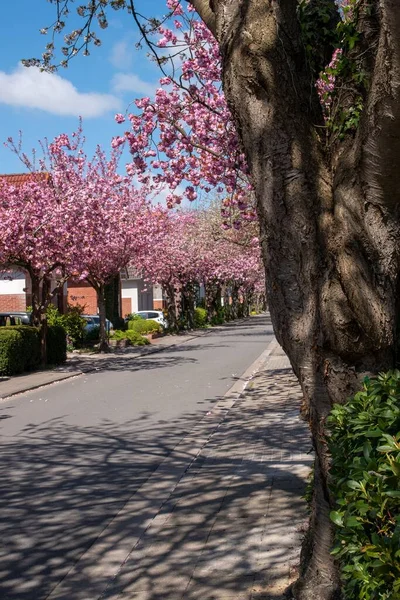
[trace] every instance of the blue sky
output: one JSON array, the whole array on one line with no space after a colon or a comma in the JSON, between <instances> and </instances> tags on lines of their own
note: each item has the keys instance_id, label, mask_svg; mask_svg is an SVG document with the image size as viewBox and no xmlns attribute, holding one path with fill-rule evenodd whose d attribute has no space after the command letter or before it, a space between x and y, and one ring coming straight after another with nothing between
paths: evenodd
<instances>
[{"instance_id":1,"label":"blue sky","mask_svg":"<svg viewBox=\"0 0 400 600\"><path fill-rule=\"evenodd\" d=\"M107 148L112 137L122 132L121 127L114 122L115 112L124 112L133 99L150 94L156 88L159 75L157 68L146 57L146 50L139 51L134 47L139 38L133 22L126 12L109 11L109 28L99 33L103 45L98 48L92 47L90 57L79 55L73 59L67 69L60 69L56 75L41 73L36 69L21 67L20 60L24 58L40 57L50 36L42 36L38 30L54 22L56 8L46 0L14 0L14 2L2 2L0 25L1 52L0 57L0 173L24 172L24 167L19 161L2 143L10 136L17 139L19 130L23 131L23 148L29 152L32 147L38 147L37 141L46 137L50 139L62 132L70 133L76 129L79 115L83 117L84 132L87 140L86 150L90 156L97 143ZM161 16L166 12L164 0L140 0L137 4L144 14ZM67 23L66 33L73 29L73 23ZM62 46L62 36L57 42ZM84 3L77 0L75 6Z\"/></svg>"}]
</instances>

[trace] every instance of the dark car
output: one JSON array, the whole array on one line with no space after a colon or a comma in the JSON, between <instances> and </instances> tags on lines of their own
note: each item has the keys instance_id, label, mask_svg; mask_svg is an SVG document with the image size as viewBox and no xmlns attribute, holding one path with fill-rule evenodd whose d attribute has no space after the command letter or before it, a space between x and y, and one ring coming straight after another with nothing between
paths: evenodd
<instances>
[{"instance_id":1,"label":"dark car","mask_svg":"<svg viewBox=\"0 0 400 600\"><path fill-rule=\"evenodd\" d=\"M85 320L86 324L84 328L87 333L97 327L100 327L100 319L99 315L81 315L81 318ZM106 318L105 327L107 332L109 333L111 328L112 328L112 323L107 319Z\"/></svg>"},{"instance_id":2,"label":"dark car","mask_svg":"<svg viewBox=\"0 0 400 600\"><path fill-rule=\"evenodd\" d=\"M8 312L0 312L0 326L25 325L32 325L32 317L31 313L27 312L17 311L12 311Z\"/></svg>"}]
</instances>

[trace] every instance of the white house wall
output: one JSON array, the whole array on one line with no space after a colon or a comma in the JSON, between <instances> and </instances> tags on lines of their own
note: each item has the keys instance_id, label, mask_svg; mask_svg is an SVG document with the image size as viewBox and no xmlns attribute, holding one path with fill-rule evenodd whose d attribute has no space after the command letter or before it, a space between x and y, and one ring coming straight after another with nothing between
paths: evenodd
<instances>
[{"instance_id":1,"label":"white house wall","mask_svg":"<svg viewBox=\"0 0 400 600\"><path fill-rule=\"evenodd\" d=\"M131 299L131 311L136 313L139 309L139 305L138 296L139 292L138 287L139 289L140 280L122 280L121 285L121 295L122 299L127 298Z\"/></svg>"},{"instance_id":2,"label":"white house wall","mask_svg":"<svg viewBox=\"0 0 400 600\"><path fill-rule=\"evenodd\" d=\"M18 272L12 272L5 275L0 275L0 295L20 294L24 294L26 285L25 274ZM12 277L12 279L8 278ZM4 278L7 277L7 279Z\"/></svg>"}]
</instances>

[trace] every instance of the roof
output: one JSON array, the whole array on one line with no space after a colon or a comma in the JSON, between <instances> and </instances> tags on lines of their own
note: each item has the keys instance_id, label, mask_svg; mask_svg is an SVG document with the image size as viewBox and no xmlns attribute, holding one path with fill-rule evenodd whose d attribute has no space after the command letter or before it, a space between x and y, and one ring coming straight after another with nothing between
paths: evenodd
<instances>
[{"instance_id":1,"label":"roof","mask_svg":"<svg viewBox=\"0 0 400 600\"><path fill-rule=\"evenodd\" d=\"M32 173L12 174L0 174L0 180L6 180L10 184L16 186L22 185L26 183L44 180L49 181L50 177L49 173L45 172L36 172Z\"/></svg>"}]
</instances>

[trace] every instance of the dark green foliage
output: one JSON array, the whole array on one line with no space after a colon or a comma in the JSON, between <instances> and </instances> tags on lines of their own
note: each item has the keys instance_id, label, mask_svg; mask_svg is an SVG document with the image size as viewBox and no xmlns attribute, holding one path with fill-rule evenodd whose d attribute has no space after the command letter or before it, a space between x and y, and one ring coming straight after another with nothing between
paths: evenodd
<instances>
[{"instance_id":1,"label":"dark green foliage","mask_svg":"<svg viewBox=\"0 0 400 600\"><path fill-rule=\"evenodd\" d=\"M331 0L300 0L298 7L298 14L301 30L302 39L308 63L312 74L317 77L330 61L334 50L338 45L340 38L337 30L337 26L340 21L338 10L333 4Z\"/></svg>"},{"instance_id":2,"label":"dark green foliage","mask_svg":"<svg viewBox=\"0 0 400 600\"><path fill-rule=\"evenodd\" d=\"M136 319L128 321L128 330L131 330L141 334L161 333L163 330L161 325L155 321L150 319L146 320L142 319Z\"/></svg>"},{"instance_id":3,"label":"dark green foliage","mask_svg":"<svg viewBox=\"0 0 400 600\"><path fill-rule=\"evenodd\" d=\"M333 551L342 566L345 599L382 600L400 600L400 371L396 370L365 381L363 390L358 393L345 405L335 405L328 420L328 425L330 432L329 445L332 456L332 466L330 476L331 488L337 504L336 510L331 513L331 518L336 526L336 544Z\"/></svg>"},{"instance_id":4,"label":"dark green foliage","mask_svg":"<svg viewBox=\"0 0 400 600\"><path fill-rule=\"evenodd\" d=\"M99 326L95 326L84 332L83 343L85 343L98 342L100 337L100 328Z\"/></svg>"},{"instance_id":5,"label":"dark green foliage","mask_svg":"<svg viewBox=\"0 0 400 600\"><path fill-rule=\"evenodd\" d=\"M207 312L205 308L200 307L196 307L194 311L194 324L195 328L201 328L206 326L207 322Z\"/></svg>"},{"instance_id":6,"label":"dark green foliage","mask_svg":"<svg viewBox=\"0 0 400 600\"><path fill-rule=\"evenodd\" d=\"M67 355L67 345L65 329L62 325L57 324L53 325L49 325L47 332L47 363L52 365L56 364L60 364L66 361Z\"/></svg>"},{"instance_id":7,"label":"dark green foliage","mask_svg":"<svg viewBox=\"0 0 400 600\"><path fill-rule=\"evenodd\" d=\"M34 368L40 364L40 343L39 332L37 328L25 326L0 327L0 375L15 375Z\"/></svg>"},{"instance_id":8,"label":"dark green foliage","mask_svg":"<svg viewBox=\"0 0 400 600\"><path fill-rule=\"evenodd\" d=\"M148 339L144 337L139 333L135 331L131 330L121 331L123 330L116 330L113 334L111 339L120 340L129 340L129 345L136 346L140 346L147 345L150 343Z\"/></svg>"},{"instance_id":9,"label":"dark green foliage","mask_svg":"<svg viewBox=\"0 0 400 600\"><path fill-rule=\"evenodd\" d=\"M37 327L21 326L0 327L0 375L14 375L37 368L41 363L40 340L40 331ZM47 362L50 364L60 364L66 360L66 337L64 329L59 325L52 325L48 327L47 338Z\"/></svg>"},{"instance_id":10,"label":"dark green foliage","mask_svg":"<svg viewBox=\"0 0 400 600\"><path fill-rule=\"evenodd\" d=\"M225 314L225 308L221 306L222 307L219 307L216 315L212 316L210 321L212 325L218 325L222 324L227 321Z\"/></svg>"}]
</instances>

